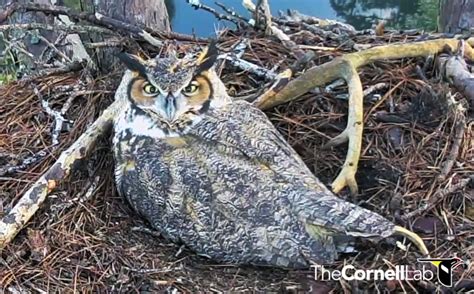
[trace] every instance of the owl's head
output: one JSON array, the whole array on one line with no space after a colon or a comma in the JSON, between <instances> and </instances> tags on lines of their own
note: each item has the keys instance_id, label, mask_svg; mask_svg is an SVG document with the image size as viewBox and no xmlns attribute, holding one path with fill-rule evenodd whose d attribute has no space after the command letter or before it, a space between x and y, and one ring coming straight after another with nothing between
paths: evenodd
<instances>
[{"instance_id":1,"label":"owl's head","mask_svg":"<svg viewBox=\"0 0 474 294\"><path fill-rule=\"evenodd\" d=\"M185 115L192 114L202 114L208 110L217 91L225 93L224 86L212 68L218 56L218 52L214 42L199 54L190 54L180 57L173 53L164 58L157 58L145 60L137 56L125 53L120 53L119 58L133 73L133 77L128 84L128 99L133 106L137 107L153 118L172 124Z\"/></svg>"}]
</instances>

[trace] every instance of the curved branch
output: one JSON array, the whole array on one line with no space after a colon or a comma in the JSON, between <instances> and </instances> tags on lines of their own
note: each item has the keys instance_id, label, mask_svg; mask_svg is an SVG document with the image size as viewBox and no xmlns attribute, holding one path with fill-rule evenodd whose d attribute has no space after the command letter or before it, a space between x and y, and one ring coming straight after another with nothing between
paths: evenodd
<instances>
[{"instance_id":1,"label":"curved branch","mask_svg":"<svg viewBox=\"0 0 474 294\"><path fill-rule=\"evenodd\" d=\"M454 51L458 46L459 40L455 39L437 39L427 41L402 44L394 44L375 47L358 52L350 53L334 59L333 61L314 67L310 69L296 79L292 81L283 89L270 101L263 101L257 106L263 109L268 109L280 104L292 101L316 87L318 87L337 79L341 78L340 65L345 60L351 62L356 69L375 61L387 59L396 59L425 56L434 55L445 50L446 45ZM474 62L474 50L470 47L474 45L474 38L472 38L465 43L465 57Z\"/></svg>"},{"instance_id":2,"label":"curved branch","mask_svg":"<svg viewBox=\"0 0 474 294\"><path fill-rule=\"evenodd\" d=\"M329 146L334 146L343 143L342 139L349 141L347 155L341 171L332 184L332 190L336 193L342 190L345 186L349 187L352 194L358 194L358 189L355 177L357 170L361 149L363 128L363 89L361 81L356 69L351 63L347 62L342 73L344 80L347 82L349 95L349 105L348 122L344 131L339 135L331 140L326 144Z\"/></svg>"},{"instance_id":3,"label":"curved branch","mask_svg":"<svg viewBox=\"0 0 474 294\"><path fill-rule=\"evenodd\" d=\"M316 87L322 86L339 78L345 79L349 87L349 114L347 127L342 133L331 140L327 145L332 146L341 144L349 140L349 146L344 165L340 173L332 184L333 191L338 192L348 185L352 193L357 193L357 186L355 176L360 155L362 137L363 121L362 117L363 109L363 93L357 68L378 60L407 58L433 55L450 49L450 51L456 51L459 45L459 39L438 39L427 41L402 44L396 44L374 47L363 51L346 54L327 63L312 68L294 80L274 95L257 99L255 105L262 109L268 109L277 105L294 100ZM463 43L464 57L474 61L474 51L472 47L474 43L474 37Z\"/></svg>"}]
</instances>

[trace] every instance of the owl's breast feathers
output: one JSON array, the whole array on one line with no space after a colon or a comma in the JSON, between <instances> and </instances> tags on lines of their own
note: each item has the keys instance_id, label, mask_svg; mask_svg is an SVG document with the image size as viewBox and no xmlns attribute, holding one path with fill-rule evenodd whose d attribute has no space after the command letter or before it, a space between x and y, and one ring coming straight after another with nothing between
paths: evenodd
<instances>
[{"instance_id":1,"label":"owl's breast feathers","mask_svg":"<svg viewBox=\"0 0 474 294\"><path fill-rule=\"evenodd\" d=\"M115 141L117 188L128 198L132 206L167 237L176 242L183 242L198 253L225 262L263 264L290 267L306 267L310 260L320 263L332 263L337 255L331 234L340 235L386 237L393 233L394 225L379 215L335 197L309 170L300 158L273 126L263 113L246 102L234 102L220 108L211 110L185 134L158 139L148 136L122 136Z\"/></svg>"}]
</instances>

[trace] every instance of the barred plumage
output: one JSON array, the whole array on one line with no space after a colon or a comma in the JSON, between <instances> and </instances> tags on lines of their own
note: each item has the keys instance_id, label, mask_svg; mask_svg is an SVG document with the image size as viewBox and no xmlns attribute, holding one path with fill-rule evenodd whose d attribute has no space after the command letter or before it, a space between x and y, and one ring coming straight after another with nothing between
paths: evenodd
<instances>
[{"instance_id":1,"label":"barred plumage","mask_svg":"<svg viewBox=\"0 0 474 294\"><path fill-rule=\"evenodd\" d=\"M130 56L123 57L129 65L137 73L128 73L117 93L117 99L127 99L127 109L115 123L114 149L116 165L116 179L118 190L138 212L166 237L175 242L183 243L199 254L223 262L294 267L307 267L310 262L331 263L338 257L333 236L344 235L382 238L393 234L395 226L380 215L337 198L310 172L301 159L272 125L264 113L244 101L232 101L226 93L224 86L212 68L214 49L193 62L172 58L142 61ZM143 83L149 83L158 89L155 96L141 97L138 89L132 90L137 78ZM142 64L144 72L137 71L136 62ZM163 63L173 68L164 70Z\"/></svg>"}]
</instances>

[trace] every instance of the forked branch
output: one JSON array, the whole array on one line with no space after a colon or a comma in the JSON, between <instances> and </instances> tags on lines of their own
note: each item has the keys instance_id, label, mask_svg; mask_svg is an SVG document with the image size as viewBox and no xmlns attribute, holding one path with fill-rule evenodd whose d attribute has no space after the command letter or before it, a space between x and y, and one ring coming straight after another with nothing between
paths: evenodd
<instances>
[{"instance_id":1,"label":"forked branch","mask_svg":"<svg viewBox=\"0 0 474 294\"><path fill-rule=\"evenodd\" d=\"M362 51L344 55L324 64L313 67L297 78L290 82L282 90L275 94L255 101L255 105L262 109L267 109L296 99L316 87L322 86L341 77L347 82L349 89L349 111L347 127L342 133L331 140L327 145L332 146L341 144L349 140L348 150L343 168L332 184L333 191L337 193L347 185L353 194L358 192L355 176L360 155L362 136L363 122L362 118L363 112L363 94L357 69L365 65L378 60L407 58L434 55L444 51L448 48L453 52L458 48L460 42L456 39L439 39L427 41L403 44L395 44L375 47ZM474 51L472 47L474 43L474 37L466 42L462 42L464 57L470 60L474 60Z\"/></svg>"}]
</instances>

